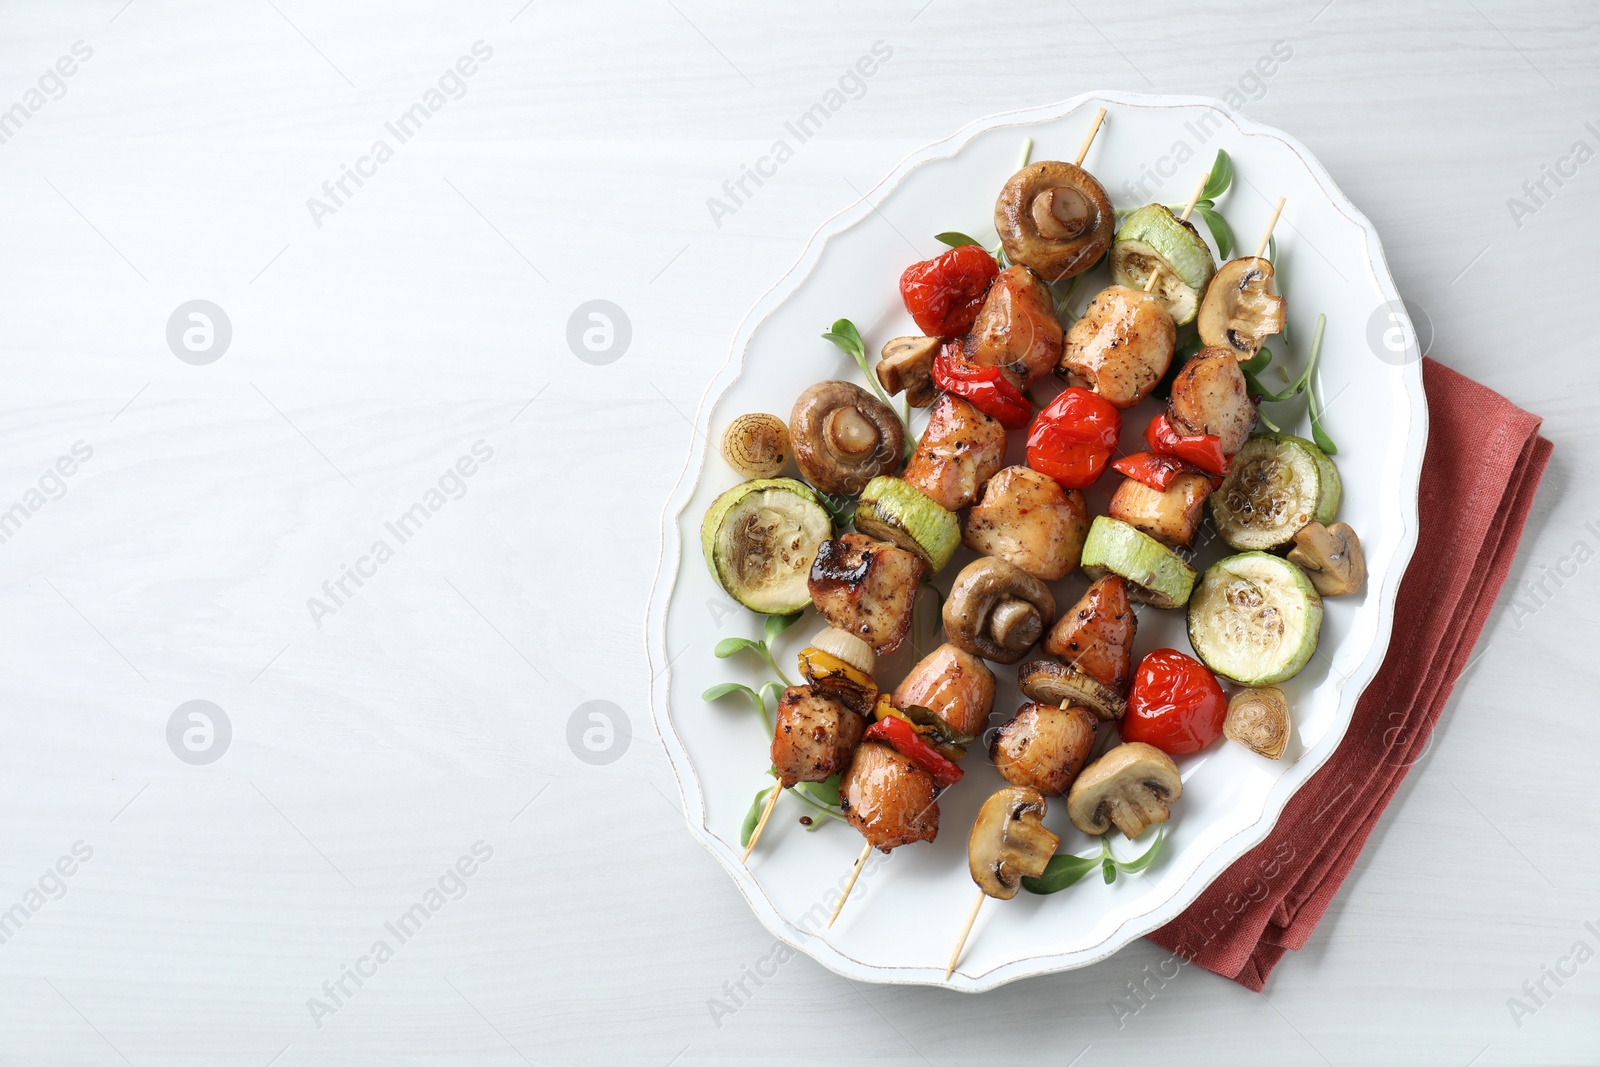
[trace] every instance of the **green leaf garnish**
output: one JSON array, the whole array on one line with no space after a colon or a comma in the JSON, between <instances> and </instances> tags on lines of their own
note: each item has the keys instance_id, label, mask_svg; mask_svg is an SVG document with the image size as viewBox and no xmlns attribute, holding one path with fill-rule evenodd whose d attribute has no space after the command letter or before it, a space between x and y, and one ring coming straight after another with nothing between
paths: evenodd
<instances>
[{"instance_id":1,"label":"green leaf garnish","mask_svg":"<svg viewBox=\"0 0 1600 1067\"><path fill-rule=\"evenodd\" d=\"M965 245L972 245L983 247L982 243L968 235L957 231L947 231L935 235L936 240L952 248L961 247Z\"/></svg>"},{"instance_id":2,"label":"green leaf garnish","mask_svg":"<svg viewBox=\"0 0 1600 1067\"><path fill-rule=\"evenodd\" d=\"M1100 852L1093 856L1056 855L1049 860L1043 874L1037 878L1025 877L1021 885L1030 892L1041 895L1057 892L1074 884L1096 869L1100 869L1107 884L1114 882L1117 873L1135 873L1147 869L1157 856L1164 840L1164 825L1158 829L1156 838L1144 853L1132 860L1124 861L1116 858L1110 849L1108 836L1102 836Z\"/></svg>"},{"instance_id":3,"label":"green leaf garnish","mask_svg":"<svg viewBox=\"0 0 1600 1067\"><path fill-rule=\"evenodd\" d=\"M747 845L765 807L766 800L771 791L780 788L775 784L759 791L756 795L744 819L741 829L740 842L741 846Z\"/></svg>"},{"instance_id":4,"label":"green leaf garnish","mask_svg":"<svg viewBox=\"0 0 1600 1067\"><path fill-rule=\"evenodd\" d=\"M1212 165L1206 184L1201 193L1201 199L1213 201L1230 188L1234 173L1232 161L1225 150L1219 149Z\"/></svg>"},{"instance_id":5,"label":"green leaf garnish","mask_svg":"<svg viewBox=\"0 0 1600 1067\"><path fill-rule=\"evenodd\" d=\"M718 642L714 649L714 655L718 658L728 658L747 648L757 648L761 646L761 642L750 639L731 637Z\"/></svg>"},{"instance_id":6,"label":"green leaf garnish","mask_svg":"<svg viewBox=\"0 0 1600 1067\"><path fill-rule=\"evenodd\" d=\"M797 612L790 615L767 615L764 627L767 641L770 642L800 620L804 612Z\"/></svg>"},{"instance_id":7,"label":"green leaf garnish","mask_svg":"<svg viewBox=\"0 0 1600 1067\"><path fill-rule=\"evenodd\" d=\"M1198 204L1196 209L1206 223L1217 246L1220 258L1225 260L1231 257L1234 246L1234 235L1225 218L1211 205L1203 201Z\"/></svg>"}]
</instances>

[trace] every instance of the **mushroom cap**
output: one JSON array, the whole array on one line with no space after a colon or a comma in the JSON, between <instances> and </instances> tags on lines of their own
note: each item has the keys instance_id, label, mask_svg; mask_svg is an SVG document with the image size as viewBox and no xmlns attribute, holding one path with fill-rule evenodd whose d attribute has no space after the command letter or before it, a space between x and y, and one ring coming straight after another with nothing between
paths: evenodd
<instances>
[{"instance_id":1,"label":"mushroom cap","mask_svg":"<svg viewBox=\"0 0 1600 1067\"><path fill-rule=\"evenodd\" d=\"M1281 332L1285 321L1285 298L1271 293L1275 267L1266 258L1242 257L1225 263L1212 278L1199 311L1197 325L1200 338L1205 345L1227 348L1242 362L1254 356L1267 336Z\"/></svg>"},{"instance_id":2,"label":"mushroom cap","mask_svg":"<svg viewBox=\"0 0 1600 1067\"><path fill-rule=\"evenodd\" d=\"M1129 839L1135 838L1150 825L1167 821L1170 803L1182 796L1182 782L1176 765L1166 753L1144 742L1128 742L1111 749L1084 770L1073 784L1068 796L1068 817L1074 826L1085 833L1101 835L1114 825Z\"/></svg>"},{"instance_id":3,"label":"mushroom cap","mask_svg":"<svg viewBox=\"0 0 1600 1067\"><path fill-rule=\"evenodd\" d=\"M1117 692L1075 666L1040 658L1021 665L1018 670L1018 686L1024 695L1040 703L1054 705L1070 704L1087 708L1101 721L1118 721L1126 712L1126 700Z\"/></svg>"},{"instance_id":4,"label":"mushroom cap","mask_svg":"<svg viewBox=\"0 0 1600 1067\"><path fill-rule=\"evenodd\" d=\"M1338 523L1325 527L1321 523L1310 522L1294 535L1295 546L1286 557L1304 570L1319 594L1323 596L1345 595L1359 590L1366 578L1364 555L1358 536L1348 524Z\"/></svg>"},{"instance_id":5,"label":"mushroom cap","mask_svg":"<svg viewBox=\"0 0 1600 1067\"><path fill-rule=\"evenodd\" d=\"M1002 777L1012 784L1034 788L1050 796L1059 796L1067 791L1083 769L1094 748L1097 720L1094 714L1084 707L1028 703L996 733L990 748L991 758Z\"/></svg>"},{"instance_id":6,"label":"mushroom cap","mask_svg":"<svg viewBox=\"0 0 1600 1067\"><path fill-rule=\"evenodd\" d=\"M816 488L834 495L856 495L872 478L897 471L904 452L904 428L894 411L857 385L842 381L823 381L805 390L797 399L790 418L790 435L796 463L807 481Z\"/></svg>"},{"instance_id":7,"label":"mushroom cap","mask_svg":"<svg viewBox=\"0 0 1600 1067\"><path fill-rule=\"evenodd\" d=\"M1093 176L1074 164L1058 161L1039 161L1021 169L1005 183L995 205L994 223L1010 261L1027 266L1051 282L1072 278L1093 266L1112 244L1116 216L1102 186Z\"/></svg>"},{"instance_id":8,"label":"mushroom cap","mask_svg":"<svg viewBox=\"0 0 1600 1067\"><path fill-rule=\"evenodd\" d=\"M1046 584L1005 560L986 557L971 562L957 576L941 613L948 640L960 649L995 662L1015 663L1041 638L1055 618L1055 600Z\"/></svg>"},{"instance_id":9,"label":"mushroom cap","mask_svg":"<svg viewBox=\"0 0 1600 1067\"><path fill-rule=\"evenodd\" d=\"M1048 803L1038 791L1025 787L1011 786L996 791L982 804L969 837L969 871L974 881L986 895L1000 899L1011 899L1017 894L1023 877L1040 877L1061 839L1041 824Z\"/></svg>"}]
</instances>

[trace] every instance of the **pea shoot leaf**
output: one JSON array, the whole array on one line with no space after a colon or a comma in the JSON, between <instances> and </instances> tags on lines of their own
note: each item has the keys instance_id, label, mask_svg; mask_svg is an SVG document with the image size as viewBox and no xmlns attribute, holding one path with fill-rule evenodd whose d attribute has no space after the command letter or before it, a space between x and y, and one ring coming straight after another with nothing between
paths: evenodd
<instances>
[{"instance_id":1,"label":"pea shoot leaf","mask_svg":"<svg viewBox=\"0 0 1600 1067\"><path fill-rule=\"evenodd\" d=\"M1216 244L1220 258L1225 260L1231 257L1235 241L1231 228L1220 212L1205 202L1198 203L1196 209L1206 223Z\"/></svg>"},{"instance_id":2,"label":"pea shoot leaf","mask_svg":"<svg viewBox=\"0 0 1600 1067\"><path fill-rule=\"evenodd\" d=\"M800 620L804 612L797 612L790 615L768 615L765 622L765 631L767 642L770 642Z\"/></svg>"},{"instance_id":3,"label":"pea shoot leaf","mask_svg":"<svg viewBox=\"0 0 1600 1067\"><path fill-rule=\"evenodd\" d=\"M702 693L702 699L706 701L714 701L736 692L742 692L752 699L759 701L760 697L750 687L734 682L728 682L710 687Z\"/></svg>"},{"instance_id":4,"label":"pea shoot leaf","mask_svg":"<svg viewBox=\"0 0 1600 1067\"><path fill-rule=\"evenodd\" d=\"M1159 853L1164 839L1164 825L1159 828L1155 839L1147 850L1138 857L1130 861L1114 860L1119 871L1125 873L1136 873L1149 867Z\"/></svg>"},{"instance_id":5,"label":"pea shoot leaf","mask_svg":"<svg viewBox=\"0 0 1600 1067\"><path fill-rule=\"evenodd\" d=\"M767 788L760 790L756 795L746 815L741 828L740 845L747 845L763 810L768 796L771 791L780 787L775 784Z\"/></svg>"},{"instance_id":6,"label":"pea shoot leaf","mask_svg":"<svg viewBox=\"0 0 1600 1067\"><path fill-rule=\"evenodd\" d=\"M731 637L718 642L714 649L714 655L718 658L728 658L746 649L760 648L763 643L751 639Z\"/></svg>"},{"instance_id":7,"label":"pea shoot leaf","mask_svg":"<svg viewBox=\"0 0 1600 1067\"><path fill-rule=\"evenodd\" d=\"M1037 878L1026 877L1021 881L1024 888L1035 894L1048 894L1057 892L1074 884L1101 865L1102 855L1084 857L1058 854L1049 860L1043 874Z\"/></svg>"},{"instance_id":8,"label":"pea shoot leaf","mask_svg":"<svg viewBox=\"0 0 1600 1067\"><path fill-rule=\"evenodd\" d=\"M948 246L954 248L966 245L975 245L979 247L984 247L979 241L964 233L957 231L948 231L934 235L935 239Z\"/></svg>"},{"instance_id":9,"label":"pea shoot leaf","mask_svg":"<svg viewBox=\"0 0 1600 1067\"><path fill-rule=\"evenodd\" d=\"M1213 163L1205 186L1201 194L1202 199L1213 201L1230 188L1234 173L1232 161L1225 150L1219 149Z\"/></svg>"}]
</instances>

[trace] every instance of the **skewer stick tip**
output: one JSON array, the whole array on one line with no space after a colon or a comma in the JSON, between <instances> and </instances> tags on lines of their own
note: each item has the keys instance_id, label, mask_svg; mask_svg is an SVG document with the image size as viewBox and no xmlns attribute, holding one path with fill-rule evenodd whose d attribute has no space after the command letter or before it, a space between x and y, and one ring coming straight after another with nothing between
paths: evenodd
<instances>
[{"instance_id":1,"label":"skewer stick tip","mask_svg":"<svg viewBox=\"0 0 1600 1067\"><path fill-rule=\"evenodd\" d=\"M1180 217L1181 221L1187 221L1197 205L1206 186L1210 179L1209 170L1200 180Z\"/></svg>"},{"instance_id":2,"label":"skewer stick tip","mask_svg":"<svg viewBox=\"0 0 1600 1067\"><path fill-rule=\"evenodd\" d=\"M827 925L831 928L841 911L852 890L871 851L872 846L869 840L863 848L852 868L851 873L831 916Z\"/></svg>"},{"instance_id":3,"label":"skewer stick tip","mask_svg":"<svg viewBox=\"0 0 1600 1067\"><path fill-rule=\"evenodd\" d=\"M980 889L977 897L973 904L948 963L944 976L945 980L949 980L957 965L972 928L987 895Z\"/></svg>"},{"instance_id":4,"label":"skewer stick tip","mask_svg":"<svg viewBox=\"0 0 1600 1067\"><path fill-rule=\"evenodd\" d=\"M1255 253L1255 257L1259 258L1263 255L1267 248L1277 221L1280 216L1286 201L1286 197L1280 197L1268 222Z\"/></svg>"},{"instance_id":5,"label":"skewer stick tip","mask_svg":"<svg viewBox=\"0 0 1600 1067\"><path fill-rule=\"evenodd\" d=\"M1074 162L1074 166L1081 166L1107 113L1106 108L1102 107L1097 111L1086 137Z\"/></svg>"},{"instance_id":6,"label":"skewer stick tip","mask_svg":"<svg viewBox=\"0 0 1600 1067\"><path fill-rule=\"evenodd\" d=\"M741 863L746 863L754 849L774 809L779 793L783 790L775 782L759 820L752 833L744 853L741 859Z\"/></svg>"}]
</instances>

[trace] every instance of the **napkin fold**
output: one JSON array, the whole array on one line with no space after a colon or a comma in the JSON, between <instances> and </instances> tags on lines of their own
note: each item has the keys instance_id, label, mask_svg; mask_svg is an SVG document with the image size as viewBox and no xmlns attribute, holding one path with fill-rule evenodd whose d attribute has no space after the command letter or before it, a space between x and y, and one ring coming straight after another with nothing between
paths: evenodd
<instances>
[{"instance_id":1,"label":"napkin fold","mask_svg":"<svg viewBox=\"0 0 1600 1067\"><path fill-rule=\"evenodd\" d=\"M1235 863L1175 920L1148 937L1181 958L1259 992L1286 951L1303 947L1352 868L1366 841L1412 765L1425 754L1434 727L1472 651L1508 573L1537 488L1554 446L1538 434L1541 420L1487 388L1430 359L1424 359L1423 378L1431 422L1419 489L1419 539L1398 593L1390 646L1383 664L1359 700L1350 727L1331 759L1291 798L1269 838Z\"/></svg>"}]
</instances>

